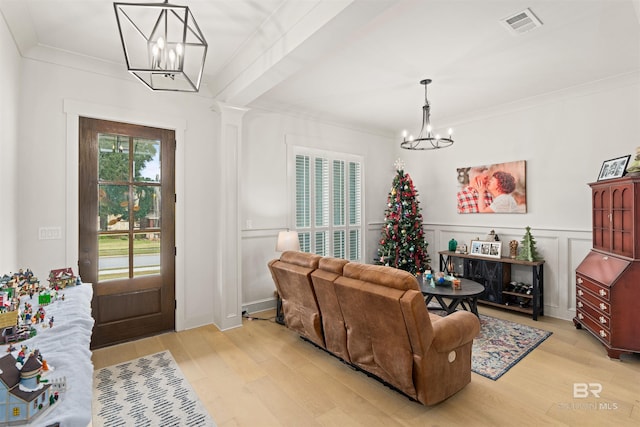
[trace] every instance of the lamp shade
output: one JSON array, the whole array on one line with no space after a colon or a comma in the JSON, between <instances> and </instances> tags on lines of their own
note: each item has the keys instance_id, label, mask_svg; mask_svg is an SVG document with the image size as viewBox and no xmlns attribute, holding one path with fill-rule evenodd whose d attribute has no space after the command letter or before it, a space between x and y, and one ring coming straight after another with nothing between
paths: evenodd
<instances>
[{"instance_id":1,"label":"lamp shade","mask_svg":"<svg viewBox=\"0 0 640 427\"><path fill-rule=\"evenodd\" d=\"M201 80L208 45L189 8L185 6L171 5L167 0L163 3L114 3L117 22L128 70L152 90L198 92Z\"/></svg>"},{"instance_id":2,"label":"lamp shade","mask_svg":"<svg viewBox=\"0 0 640 427\"><path fill-rule=\"evenodd\" d=\"M300 251L300 246L298 237L298 233L295 231L282 231L278 233L278 238L276 246L276 251L280 252L289 251Z\"/></svg>"}]
</instances>

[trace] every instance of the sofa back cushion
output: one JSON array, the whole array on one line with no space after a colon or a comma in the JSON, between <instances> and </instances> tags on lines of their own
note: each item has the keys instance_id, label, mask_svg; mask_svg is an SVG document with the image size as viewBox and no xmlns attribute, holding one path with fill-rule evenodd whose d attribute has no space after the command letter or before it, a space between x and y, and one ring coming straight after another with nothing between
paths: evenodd
<instances>
[{"instance_id":1,"label":"sofa back cushion","mask_svg":"<svg viewBox=\"0 0 640 427\"><path fill-rule=\"evenodd\" d=\"M311 281L310 275L318 266L320 255L291 251L282 253L280 260L273 260L268 264L278 292L282 301L282 307L285 323L290 328L318 345L325 347L320 312Z\"/></svg>"},{"instance_id":2,"label":"sofa back cushion","mask_svg":"<svg viewBox=\"0 0 640 427\"><path fill-rule=\"evenodd\" d=\"M325 257L319 261L318 269L314 271L311 275L312 282L321 314L326 348L331 352L346 361L351 362L347 349L347 342L346 329L343 316L335 290L334 281L342 275L343 268L349 262L343 259Z\"/></svg>"},{"instance_id":3,"label":"sofa back cushion","mask_svg":"<svg viewBox=\"0 0 640 427\"><path fill-rule=\"evenodd\" d=\"M400 290L407 290L411 289L420 291L419 285L416 278L410 273L406 271L379 265L373 265L357 263L348 263L343 270L343 276L376 284L381 286L388 287Z\"/></svg>"},{"instance_id":4,"label":"sofa back cushion","mask_svg":"<svg viewBox=\"0 0 640 427\"><path fill-rule=\"evenodd\" d=\"M402 306L400 302L405 292L392 286L384 286L366 281L342 276L335 280L335 289L345 321L347 334L347 348L352 363L378 377L414 399L417 395L413 381L413 357L412 344L405 323ZM351 264L346 264L345 272Z\"/></svg>"}]
</instances>

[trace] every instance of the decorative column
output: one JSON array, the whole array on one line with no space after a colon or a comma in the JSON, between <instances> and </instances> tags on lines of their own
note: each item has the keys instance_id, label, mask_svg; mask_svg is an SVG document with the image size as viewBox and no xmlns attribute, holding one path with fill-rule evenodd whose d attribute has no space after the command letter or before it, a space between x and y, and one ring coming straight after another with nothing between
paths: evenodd
<instances>
[{"instance_id":1,"label":"decorative column","mask_svg":"<svg viewBox=\"0 0 640 427\"><path fill-rule=\"evenodd\" d=\"M218 267L216 301L214 301L214 322L222 330L242 326L241 240L239 219L240 167L242 132L242 117L249 109L229 105L218 101L215 108L220 114L220 160L216 163L220 165L220 184L218 188L220 204L218 213L220 217L218 247Z\"/></svg>"}]
</instances>

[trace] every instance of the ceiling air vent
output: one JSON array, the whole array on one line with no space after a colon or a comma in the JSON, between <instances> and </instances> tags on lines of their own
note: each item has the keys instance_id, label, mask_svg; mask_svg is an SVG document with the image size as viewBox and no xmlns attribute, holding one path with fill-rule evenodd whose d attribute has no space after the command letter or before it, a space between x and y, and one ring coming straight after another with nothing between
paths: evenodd
<instances>
[{"instance_id":1,"label":"ceiling air vent","mask_svg":"<svg viewBox=\"0 0 640 427\"><path fill-rule=\"evenodd\" d=\"M501 20L501 21L509 30L513 34L521 34L542 26L542 23L529 8L528 8L523 11L510 16Z\"/></svg>"}]
</instances>

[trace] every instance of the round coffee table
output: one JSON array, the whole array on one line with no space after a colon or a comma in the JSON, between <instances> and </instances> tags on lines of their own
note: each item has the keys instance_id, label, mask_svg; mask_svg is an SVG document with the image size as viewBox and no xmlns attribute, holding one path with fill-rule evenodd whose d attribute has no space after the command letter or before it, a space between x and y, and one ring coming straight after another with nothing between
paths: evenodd
<instances>
[{"instance_id":1,"label":"round coffee table","mask_svg":"<svg viewBox=\"0 0 640 427\"><path fill-rule=\"evenodd\" d=\"M420 283L421 291L425 298L425 304L429 304L434 297L440 305L441 309L450 314L456 310L458 306L479 316L477 308L478 297L485 291L484 285L468 279L460 278L461 284L461 289L455 289L451 286L438 286L432 287L424 283ZM447 305L445 298L451 300Z\"/></svg>"}]
</instances>

